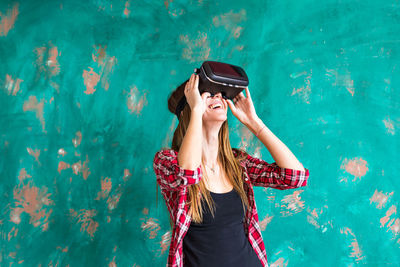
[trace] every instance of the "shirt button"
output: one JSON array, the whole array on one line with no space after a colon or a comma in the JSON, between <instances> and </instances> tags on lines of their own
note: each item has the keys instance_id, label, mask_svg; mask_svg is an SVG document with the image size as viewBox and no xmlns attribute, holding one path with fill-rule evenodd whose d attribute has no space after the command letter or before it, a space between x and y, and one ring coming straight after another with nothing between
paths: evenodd
<instances>
[{"instance_id":1,"label":"shirt button","mask_svg":"<svg viewBox=\"0 0 400 267\"><path fill-rule=\"evenodd\" d=\"M248 178L245 178L246 181L248 181Z\"/></svg>"}]
</instances>

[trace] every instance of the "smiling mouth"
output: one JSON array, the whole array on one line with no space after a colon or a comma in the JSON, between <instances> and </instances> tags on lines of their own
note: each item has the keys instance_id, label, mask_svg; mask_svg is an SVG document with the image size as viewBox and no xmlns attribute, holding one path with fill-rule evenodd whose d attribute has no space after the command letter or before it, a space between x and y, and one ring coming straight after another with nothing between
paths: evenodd
<instances>
[{"instance_id":1,"label":"smiling mouth","mask_svg":"<svg viewBox=\"0 0 400 267\"><path fill-rule=\"evenodd\" d=\"M210 109L223 109L222 103L218 101L217 102L213 102L215 103L210 105L207 107Z\"/></svg>"},{"instance_id":2,"label":"smiling mouth","mask_svg":"<svg viewBox=\"0 0 400 267\"><path fill-rule=\"evenodd\" d=\"M211 105L209 105L209 108L213 110L219 109L223 109L221 104L217 103L219 104Z\"/></svg>"}]
</instances>

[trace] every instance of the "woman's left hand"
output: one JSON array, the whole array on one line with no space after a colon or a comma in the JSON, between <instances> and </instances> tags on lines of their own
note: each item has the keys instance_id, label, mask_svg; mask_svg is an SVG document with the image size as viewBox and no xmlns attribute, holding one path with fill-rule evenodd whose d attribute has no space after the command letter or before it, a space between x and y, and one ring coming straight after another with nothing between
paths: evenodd
<instances>
[{"instance_id":1,"label":"woman's left hand","mask_svg":"<svg viewBox=\"0 0 400 267\"><path fill-rule=\"evenodd\" d=\"M233 100L233 102L229 99L226 100L230 109L235 117L241 122L247 126L250 122L258 117L255 110L251 97L248 87L245 88L247 98L244 96L243 92L239 93Z\"/></svg>"}]
</instances>

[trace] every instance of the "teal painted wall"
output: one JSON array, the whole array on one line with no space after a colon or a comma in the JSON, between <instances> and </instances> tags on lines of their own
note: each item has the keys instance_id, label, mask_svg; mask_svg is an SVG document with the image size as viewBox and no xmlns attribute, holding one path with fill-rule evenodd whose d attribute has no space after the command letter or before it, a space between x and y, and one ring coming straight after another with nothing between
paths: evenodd
<instances>
[{"instance_id":1,"label":"teal painted wall","mask_svg":"<svg viewBox=\"0 0 400 267\"><path fill-rule=\"evenodd\" d=\"M282 140L310 172L309 185L297 190L280 191L269 188L255 188L256 202L270 266L396 266L400 265L400 216L398 211L400 198L399 136L400 126L400 5L399 1L315 1L255 1L65 1L0 1L0 120L1 266L165 266L170 239L168 212L160 191L156 202L156 181L152 166L153 155L163 146L170 146L177 119L167 109L167 95L205 60L217 60L242 66L249 75L249 87L258 114L271 131ZM228 110L231 144L269 162L274 161L266 148Z\"/></svg>"}]
</instances>

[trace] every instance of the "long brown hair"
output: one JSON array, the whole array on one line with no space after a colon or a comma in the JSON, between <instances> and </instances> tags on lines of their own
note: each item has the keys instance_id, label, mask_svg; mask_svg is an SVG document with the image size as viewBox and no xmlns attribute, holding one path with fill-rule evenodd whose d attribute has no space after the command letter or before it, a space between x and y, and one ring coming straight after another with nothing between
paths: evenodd
<instances>
[{"instance_id":1,"label":"long brown hair","mask_svg":"<svg viewBox=\"0 0 400 267\"><path fill-rule=\"evenodd\" d=\"M226 120L221 126L218 136L219 143L218 152L218 162L221 162L223 168L229 181L242 200L243 212L245 212L245 206L249 208L248 198L244 190L242 177L243 171L240 165L240 161L245 157L245 153L241 158L240 152L238 158L235 158L229 140L229 132L228 121ZM204 179L203 178L196 184L188 186L188 197L189 213L195 223L201 223L203 219L202 206L202 199L206 202L213 216L214 216L215 204L211 196L209 191L206 187ZM179 122L177 127L174 132L171 149L179 151L181 145L189 124L191 115L190 105L186 104L179 117ZM184 87L189 80L186 80L169 95L168 102L168 109L175 114L175 109L179 101L184 94ZM204 171L203 158L201 166L203 177L207 177ZM174 223L170 216L170 224L172 230Z\"/></svg>"}]
</instances>

